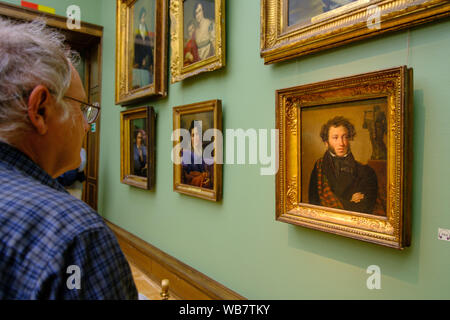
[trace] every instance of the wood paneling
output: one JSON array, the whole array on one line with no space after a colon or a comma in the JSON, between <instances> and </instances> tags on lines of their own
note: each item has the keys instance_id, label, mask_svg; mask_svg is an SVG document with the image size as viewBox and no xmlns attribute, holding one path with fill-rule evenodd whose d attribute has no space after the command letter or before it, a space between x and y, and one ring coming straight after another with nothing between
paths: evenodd
<instances>
[{"instance_id":1,"label":"wood paneling","mask_svg":"<svg viewBox=\"0 0 450 320\"><path fill-rule=\"evenodd\" d=\"M88 182L84 185L86 185L86 198L83 200L87 203L95 210L97 210L97 185L89 182Z\"/></svg>"},{"instance_id":2,"label":"wood paneling","mask_svg":"<svg viewBox=\"0 0 450 320\"><path fill-rule=\"evenodd\" d=\"M98 185L99 148L100 142L100 125L101 113L95 124L92 125L86 137L87 158L86 173L86 191L84 194L83 200L97 211ZM101 44L90 47L86 54L88 58L87 75L88 75L87 82L89 101L91 103L97 102L101 104Z\"/></svg>"},{"instance_id":3,"label":"wood paneling","mask_svg":"<svg viewBox=\"0 0 450 320\"><path fill-rule=\"evenodd\" d=\"M150 278L159 284L163 278L170 280L170 292L184 300L245 300L246 298L227 288L219 283L155 247L121 228L107 221L106 222L116 235L123 251L128 260L135 265Z\"/></svg>"}]
</instances>

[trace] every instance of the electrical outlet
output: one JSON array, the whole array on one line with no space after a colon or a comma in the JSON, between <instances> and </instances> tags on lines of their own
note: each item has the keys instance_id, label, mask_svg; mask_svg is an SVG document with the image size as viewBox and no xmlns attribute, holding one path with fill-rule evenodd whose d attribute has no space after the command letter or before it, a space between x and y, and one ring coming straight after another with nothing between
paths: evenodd
<instances>
[{"instance_id":1,"label":"electrical outlet","mask_svg":"<svg viewBox=\"0 0 450 320\"><path fill-rule=\"evenodd\" d=\"M439 228L438 231L438 239L441 240L450 241L450 230L446 229Z\"/></svg>"}]
</instances>

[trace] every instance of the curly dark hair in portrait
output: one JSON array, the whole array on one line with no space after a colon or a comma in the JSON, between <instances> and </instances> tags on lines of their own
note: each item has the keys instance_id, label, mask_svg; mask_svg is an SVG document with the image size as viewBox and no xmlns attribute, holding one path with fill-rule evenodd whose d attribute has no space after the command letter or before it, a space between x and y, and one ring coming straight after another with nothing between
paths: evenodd
<instances>
[{"instance_id":1,"label":"curly dark hair in portrait","mask_svg":"<svg viewBox=\"0 0 450 320\"><path fill-rule=\"evenodd\" d=\"M194 6L193 9L193 16L195 20L196 14L196 10L199 5L201 6L204 14L205 14L204 12L204 8L203 4L199 1L197 1Z\"/></svg>"},{"instance_id":2,"label":"curly dark hair in portrait","mask_svg":"<svg viewBox=\"0 0 450 320\"><path fill-rule=\"evenodd\" d=\"M328 142L328 138L329 132L330 127L337 127L342 126L346 128L348 132L348 138L349 140L353 140L356 135L356 131L354 125L347 119L341 116L336 116L328 121L327 123L323 125L321 129L320 136L322 138L323 142Z\"/></svg>"},{"instance_id":3,"label":"curly dark hair in portrait","mask_svg":"<svg viewBox=\"0 0 450 320\"><path fill-rule=\"evenodd\" d=\"M212 19L214 17L212 17L206 12L205 11L205 6L203 2L201 1L197 1L194 6L193 9L193 16L195 21L196 14L196 10L198 6L202 6L203 16L208 19Z\"/></svg>"}]
</instances>

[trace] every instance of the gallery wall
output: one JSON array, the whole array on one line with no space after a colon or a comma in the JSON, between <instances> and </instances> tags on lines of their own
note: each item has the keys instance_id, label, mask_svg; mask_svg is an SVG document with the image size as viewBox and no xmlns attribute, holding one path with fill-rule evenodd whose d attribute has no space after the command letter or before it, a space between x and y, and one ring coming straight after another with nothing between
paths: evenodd
<instances>
[{"instance_id":1,"label":"gallery wall","mask_svg":"<svg viewBox=\"0 0 450 320\"><path fill-rule=\"evenodd\" d=\"M450 180L450 149L448 139L450 135L450 62L450 19L443 20L280 63L265 66L259 55L260 19L260 0L227 0L226 7L227 64L224 69L199 75L168 86L168 97L144 103L154 107L157 114L156 188L152 191L145 191L120 183L120 111L127 109L114 105L115 53L115 1L41 0L41 4L55 7L57 15L65 15L65 7L71 4L80 4L83 20L104 26L103 50L102 101L98 212L107 219L249 299L395 299L450 298L450 243L437 239L438 228L450 228L449 200ZM412 131L414 152L412 198L412 246L402 251L275 221L275 177L260 175L261 165L224 164L223 169L223 201L215 203L173 192L171 152L172 107L214 99L223 100L223 129L273 129L275 125L275 90L393 67L405 65L414 69L414 127ZM381 290L369 290L366 285L367 267L377 265L381 270ZM6 1L16 4L20 1Z\"/></svg>"}]
</instances>

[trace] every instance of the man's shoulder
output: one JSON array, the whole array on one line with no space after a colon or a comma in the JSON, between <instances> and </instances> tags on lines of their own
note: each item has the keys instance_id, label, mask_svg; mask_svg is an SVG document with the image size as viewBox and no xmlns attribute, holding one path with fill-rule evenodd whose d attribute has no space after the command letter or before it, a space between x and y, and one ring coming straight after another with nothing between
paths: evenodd
<instances>
[{"instance_id":1,"label":"man's shoulder","mask_svg":"<svg viewBox=\"0 0 450 320\"><path fill-rule=\"evenodd\" d=\"M4 238L8 245L16 247L26 243L19 238L22 236L45 240L51 246L59 246L69 242L78 235L88 230L106 227L102 217L84 202L63 191L56 190L30 177L18 174L4 175L0 170L0 235L8 234L11 238Z\"/></svg>"},{"instance_id":2,"label":"man's shoulder","mask_svg":"<svg viewBox=\"0 0 450 320\"><path fill-rule=\"evenodd\" d=\"M324 160L324 156L323 156L319 158L315 161L314 166L315 169L316 167L321 165L322 164Z\"/></svg>"}]
</instances>

